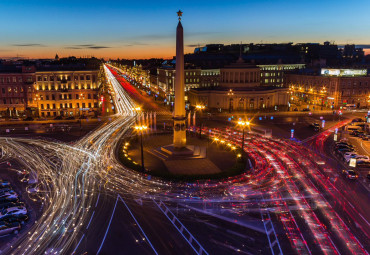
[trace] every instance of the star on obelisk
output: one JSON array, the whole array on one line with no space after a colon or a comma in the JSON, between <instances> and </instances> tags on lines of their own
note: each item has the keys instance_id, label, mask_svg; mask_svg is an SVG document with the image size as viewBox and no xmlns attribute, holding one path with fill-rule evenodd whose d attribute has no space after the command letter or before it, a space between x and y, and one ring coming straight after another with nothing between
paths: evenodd
<instances>
[{"instance_id":1,"label":"star on obelisk","mask_svg":"<svg viewBox=\"0 0 370 255\"><path fill-rule=\"evenodd\" d=\"M183 13L180 9L177 13L179 18L178 17L179 21L181 21L181 18Z\"/></svg>"}]
</instances>

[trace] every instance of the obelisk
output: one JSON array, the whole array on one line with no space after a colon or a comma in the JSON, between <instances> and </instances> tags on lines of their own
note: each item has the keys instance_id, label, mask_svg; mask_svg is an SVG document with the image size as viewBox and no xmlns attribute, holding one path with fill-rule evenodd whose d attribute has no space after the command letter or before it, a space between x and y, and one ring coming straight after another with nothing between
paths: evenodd
<instances>
[{"instance_id":1,"label":"obelisk","mask_svg":"<svg viewBox=\"0 0 370 255\"><path fill-rule=\"evenodd\" d=\"M177 26L176 35L176 65L175 88L174 87L175 95L175 100L173 116L174 122L174 132L173 143L176 150L183 149L186 145L186 127L185 122L186 118L185 105L185 90L184 61L184 53L183 32L183 28L181 22L182 13L180 10L177 12L179 21Z\"/></svg>"}]
</instances>

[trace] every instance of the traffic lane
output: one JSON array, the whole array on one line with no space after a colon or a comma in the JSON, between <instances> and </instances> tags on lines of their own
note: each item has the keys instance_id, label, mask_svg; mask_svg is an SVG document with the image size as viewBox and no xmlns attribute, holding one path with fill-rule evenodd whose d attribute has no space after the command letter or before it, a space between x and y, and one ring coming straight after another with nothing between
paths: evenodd
<instances>
[{"instance_id":1,"label":"traffic lane","mask_svg":"<svg viewBox=\"0 0 370 255\"><path fill-rule=\"evenodd\" d=\"M76 254L83 254L85 251L88 254L102 254L100 255L109 254L154 254L153 250L133 218L125 206L117 196L116 197L108 196L103 199L90 225L83 244Z\"/></svg>"},{"instance_id":2,"label":"traffic lane","mask_svg":"<svg viewBox=\"0 0 370 255\"><path fill-rule=\"evenodd\" d=\"M172 207L172 211L205 249L210 254L269 254L270 252L266 234L255 231L239 225L235 224L204 214L195 211L179 205L179 209ZM256 221L260 221L260 216L261 215L257 215Z\"/></svg>"},{"instance_id":3,"label":"traffic lane","mask_svg":"<svg viewBox=\"0 0 370 255\"><path fill-rule=\"evenodd\" d=\"M194 251L183 237L164 214L159 210L157 206L153 201L149 200L144 200L140 199L135 201L130 195L127 195L122 197L138 222L155 249L157 250L159 254L194 254Z\"/></svg>"}]
</instances>

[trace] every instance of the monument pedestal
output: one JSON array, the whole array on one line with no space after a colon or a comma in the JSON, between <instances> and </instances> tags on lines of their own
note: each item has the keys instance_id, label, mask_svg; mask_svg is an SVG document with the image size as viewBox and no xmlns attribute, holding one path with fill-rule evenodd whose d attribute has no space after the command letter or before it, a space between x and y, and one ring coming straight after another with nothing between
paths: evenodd
<instances>
[{"instance_id":1,"label":"monument pedestal","mask_svg":"<svg viewBox=\"0 0 370 255\"><path fill-rule=\"evenodd\" d=\"M189 159L202 159L206 158L207 154L206 150L207 151L205 146L200 146L188 145L185 147L179 149L173 146L175 145L171 144L167 145L153 149L151 150L151 154L152 154L164 161L168 160Z\"/></svg>"}]
</instances>

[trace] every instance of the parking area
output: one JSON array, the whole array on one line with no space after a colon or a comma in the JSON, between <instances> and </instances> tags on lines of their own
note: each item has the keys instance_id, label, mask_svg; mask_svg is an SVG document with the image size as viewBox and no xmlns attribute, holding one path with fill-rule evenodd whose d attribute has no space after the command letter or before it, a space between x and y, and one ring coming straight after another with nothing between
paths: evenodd
<instances>
[{"instance_id":1,"label":"parking area","mask_svg":"<svg viewBox=\"0 0 370 255\"><path fill-rule=\"evenodd\" d=\"M37 194L37 177L36 179L31 175L23 170L14 162L1 162L0 165L0 249L5 248L5 246L10 245L19 238L24 235L40 215L42 208L42 200Z\"/></svg>"},{"instance_id":2,"label":"parking area","mask_svg":"<svg viewBox=\"0 0 370 255\"><path fill-rule=\"evenodd\" d=\"M370 147L369 134L367 124L363 121L356 119L355 121L347 125L343 129L338 131L336 138L337 141L332 141L330 146L334 156L340 163L343 167L341 172L344 177L348 179L361 181L367 189L370 189Z\"/></svg>"}]
</instances>

